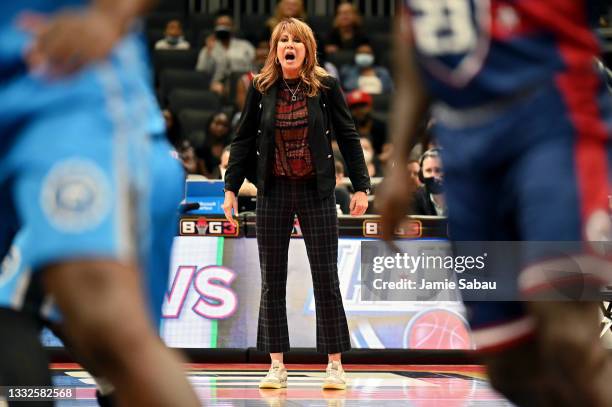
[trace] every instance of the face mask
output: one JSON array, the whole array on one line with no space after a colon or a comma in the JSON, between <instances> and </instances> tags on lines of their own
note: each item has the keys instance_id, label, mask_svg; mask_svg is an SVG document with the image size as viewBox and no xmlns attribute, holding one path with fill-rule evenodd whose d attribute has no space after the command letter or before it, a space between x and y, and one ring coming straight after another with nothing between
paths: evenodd
<instances>
[{"instance_id":1,"label":"face mask","mask_svg":"<svg viewBox=\"0 0 612 407\"><path fill-rule=\"evenodd\" d=\"M374 56L371 54L361 53L359 53L355 55L355 64L360 67L369 67L373 65L374 61Z\"/></svg>"},{"instance_id":2,"label":"face mask","mask_svg":"<svg viewBox=\"0 0 612 407\"><path fill-rule=\"evenodd\" d=\"M227 26L216 26L215 29L215 37L221 41L227 40L230 38L231 34L231 28Z\"/></svg>"},{"instance_id":3,"label":"face mask","mask_svg":"<svg viewBox=\"0 0 612 407\"><path fill-rule=\"evenodd\" d=\"M443 180L435 177L428 177L424 178L424 183L425 187L429 193L436 195L437 194L442 194L444 191L444 185Z\"/></svg>"},{"instance_id":4,"label":"face mask","mask_svg":"<svg viewBox=\"0 0 612 407\"><path fill-rule=\"evenodd\" d=\"M166 36L165 38L166 42L170 45L177 45L180 41L183 38L180 36Z\"/></svg>"},{"instance_id":5,"label":"face mask","mask_svg":"<svg viewBox=\"0 0 612 407\"><path fill-rule=\"evenodd\" d=\"M373 156L371 151L367 150L363 150L364 157L366 164L367 164L371 163Z\"/></svg>"}]
</instances>

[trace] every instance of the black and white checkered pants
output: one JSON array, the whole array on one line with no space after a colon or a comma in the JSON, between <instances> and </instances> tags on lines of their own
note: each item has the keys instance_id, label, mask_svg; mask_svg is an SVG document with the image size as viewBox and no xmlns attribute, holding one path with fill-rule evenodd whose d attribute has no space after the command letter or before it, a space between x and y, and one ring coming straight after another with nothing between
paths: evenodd
<instances>
[{"instance_id":1,"label":"black and white checkered pants","mask_svg":"<svg viewBox=\"0 0 612 407\"><path fill-rule=\"evenodd\" d=\"M350 338L339 285L337 265L338 255L338 222L334 194L322 200L318 197L316 179L299 180L271 177L265 196L258 192L256 215L256 224L262 284L258 326L257 348L268 353L288 352L290 346L287 321L286 300L286 290L289 242L294 220L294 214L298 216L311 268L316 310L316 325L317 351L328 354L339 353L350 349Z\"/></svg>"}]
</instances>

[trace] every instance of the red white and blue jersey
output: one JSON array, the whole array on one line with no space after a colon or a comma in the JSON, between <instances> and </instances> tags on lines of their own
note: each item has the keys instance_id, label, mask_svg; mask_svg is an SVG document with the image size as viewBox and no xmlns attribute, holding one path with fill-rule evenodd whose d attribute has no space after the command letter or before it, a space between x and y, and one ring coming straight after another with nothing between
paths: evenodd
<instances>
[{"instance_id":1,"label":"red white and blue jersey","mask_svg":"<svg viewBox=\"0 0 612 407\"><path fill-rule=\"evenodd\" d=\"M597 17L596 1L592 0L404 0L404 9L418 63L423 69L424 77L433 96L456 109L485 104L490 101L523 92L555 79L560 87L577 82L592 89L598 80L593 69L593 59L600 54L600 43L592 29Z\"/></svg>"},{"instance_id":2,"label":"red white and blue jersey","mask_svg":"<svg viewBox=\"0 0 612 407\"><path fill-rule=\"evenodd\" d=\"M404 0L403 19L406 39L410 41L428 91L436 102L432 111L437 120L433 131L441 146L450 238L457 241L599 241L612 238L607 231L612 230L609 209L609 197L612 193L612 99L596 60L600 52L600 43L591 27L596 15L595 0ZM479 349L504 347L525 339L533 333L535 323L519 302L492 302L467 303L473 338ZM544 273L530 272L528 268L514 270L518 289L523 293L539 288L554 290L554 285L541 284ZM556 278L548 274L543 280Z\"/></svg>"}]
</instances>

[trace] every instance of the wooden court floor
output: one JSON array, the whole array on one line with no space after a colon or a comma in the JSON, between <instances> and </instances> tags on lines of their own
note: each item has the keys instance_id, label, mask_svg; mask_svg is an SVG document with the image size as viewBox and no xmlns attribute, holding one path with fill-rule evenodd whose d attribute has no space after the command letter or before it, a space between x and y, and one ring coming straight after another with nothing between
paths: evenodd
<instances>
[{"instance_id":1,"label":"wooden court floor","mask_svg":"<svg viewBox=\"0 0 612 407\"><path fill-rule=\"evenodd\" d=\"M512 406L488 386L482 366L470 365L431 365L344 365L349 381L347 390L321 390L321 384L325 365L286 365L289 371L288 388L280 390L258 390L258 381L267 371L268 365L246 364L189 364L189 378L194 386L203 406L227 407L234 406L335 406L371 406L376 407L399 406L431 407L438 406L450 407L471 406ZM96 406L94 382L88 373L75 364L53 364L52 368L54 385L75 388L76 399L57 401L58 407L77 406Z\"/></svg>"}]
</instances>

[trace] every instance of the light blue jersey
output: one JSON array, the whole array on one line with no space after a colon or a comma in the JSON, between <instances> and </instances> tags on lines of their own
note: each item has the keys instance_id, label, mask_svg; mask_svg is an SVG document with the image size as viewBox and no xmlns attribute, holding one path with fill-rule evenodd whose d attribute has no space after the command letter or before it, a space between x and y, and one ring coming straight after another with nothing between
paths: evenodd
<instances>
[{"instance_id":1,"label":"light blue jersey","mask_svg":"<svg viewBox=\"0 0 612 407\"><path fill-rule=\"evenodd\" d=\"M151 185L149 199L149 212L145 223L149 227L146 251L147 255L143 260L144 279L152 320L156 325L160 323L163 297L167 289L172 241L176 233L178 222L178 206L183 196L184 186L184 172L178 160L171 156L171 147L162 134L153 137L149 161L151 175ZM28 257L32 250L25 245L32 240L27 236L29 232L28 228L21 228L13 237L10 248L1 249L0 256L6 255L0 263L0 307L26 311L50 321L60 320L60 314L43 292L39 273L32 273Z\"/></svg>"},{"instance_id":2,"label":"light blue jersey","mask_svg":"<svg viewBox=\"0 0 612 407\"><path fill-rule=\"evenodd\" d=\"M23 58L32 38L17 27L15 17L22 11L53 12L66 5L77 6L85 4L77 1L22 1L0 5L0 124L0 220L28 231L19 237L28 266L35 270L50 263L72 259L103 258L131 261L141 259L148 243L141 233L148 225L148 210L150 178L150 133L160 128L162 121L150 89L142 42L132 33L118 43L108 58L85 68L71 76L53 80L27 70ZM0 227L0 233L10 233L10 228ZM7 236L0 236L0 242L7 240ZM2 270L0 283L6 274Z\"/></svg>"}]
</instances>

